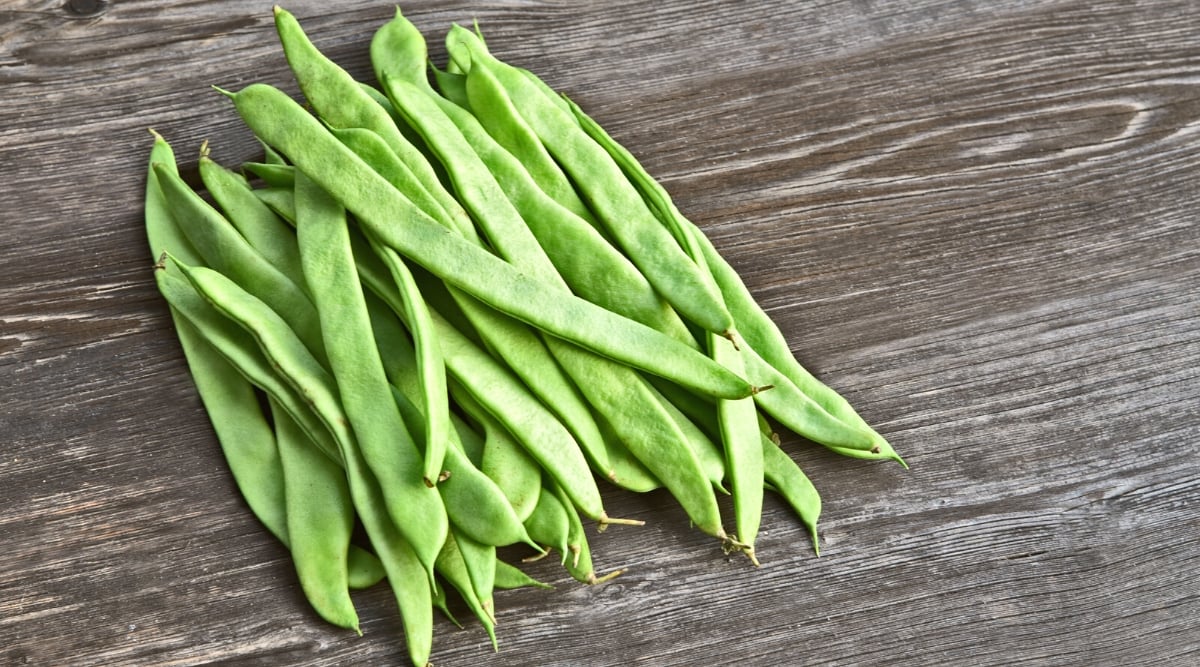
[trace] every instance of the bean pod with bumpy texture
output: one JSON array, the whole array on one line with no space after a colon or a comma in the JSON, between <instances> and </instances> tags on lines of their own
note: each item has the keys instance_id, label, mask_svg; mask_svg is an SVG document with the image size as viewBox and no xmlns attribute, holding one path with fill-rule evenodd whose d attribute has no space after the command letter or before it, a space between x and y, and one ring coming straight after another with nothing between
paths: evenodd
<instances>
[{"instance_id":1,"label":"bean pod with bumpy texture","mask_svg":"<svg viewBox=\"0 0 1200 667\"><path fill-rule=\"evenodd\" d=\"M663 296L685 317L706 330L726 336L734 336L734 323L718 293L707 282L693 261L684 254L668 233L655 223L652 214L610 157L585 134L562 109L553 104L522 75L494 58L481 46L477 37L457 25L447 39L452 55L457 49L466 50L472 73L478 68L486 68L502 85L554 158L563 166L585 198L588 206L634 263Z\"/></svg>"},{"instance_id":2,"label":"bean pod with bumpy texture","mask_svg":"<svg viewBox=\"0 0 1200 667\"><path fill-rule=\"evenodd\" d=\"M336 384L337 397L354 432L355 440L371 472L376 476L389 502L388 509L398 529L405 535L432 577L433 564L448 529L445 509L438 494L423 482L423 460L395 405L371 331L370 321L350 244L344 211L318 185L297 173L297 231L304 274L316 302L325 347Z\"/></svg>"},{"instance_id":3,"label":"bean pod with bumpy texture","mask_svg":"<svg viewBox=\"0 0 1200 667\"><path fill-rule=\"evenodd\" d=\"M343 469L321 453L284 410L272 402L271 413L274 421L286 501L288 531L293 559L302 589L313 608L326 620L337 626L352 629L361 635L358 617L348 591L349 566L347 558L355 517L347 481Z\"/></svg>"},{"instance_id":4,"label":"bean pod with bumpy texture","mask_svg":"<svg viewBox=\"0 0 1200 667\"><path fill-rule=\"evenodd\" d=\"M675 381L707 395L732 399L754 394L754 386L694 350L658 332L533 279L506 262L456 236L413 207L402 195L330 134L321 124L281 91L265 84L252 84L230 96L246 124L265 141L274 146L350 210L377 238L434 274L499 310L554 335L571 341L610 358Z\"/></svg>"}]
</instances>

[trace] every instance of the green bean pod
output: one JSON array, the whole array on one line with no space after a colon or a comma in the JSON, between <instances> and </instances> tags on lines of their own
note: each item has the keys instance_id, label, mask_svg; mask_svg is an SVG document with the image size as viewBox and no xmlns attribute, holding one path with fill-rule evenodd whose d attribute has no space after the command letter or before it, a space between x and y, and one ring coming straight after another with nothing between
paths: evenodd
<instances>
[{"instance_id":1,"label":"green bean pod","mask_svg":"<svg viewBox=\"0 0 1200 667\"><path fill-rule=\"evenodd\" d=\"M530 536L547 552L552 548L558 548L562 556L562 561L564 565L569 553L568 545L570 525L567 510L544 478L543 486L534 509L524 524Z\"/></svg>"},{"instance_id":2,"label":"green bean pod","mask_svg":"<svg viewBox=\"0 0 1200 667\"><path fill-rule=\"evenodd\" d=\"M734 324L719 294L673 238L657 222L637 191L633 188L610 156L578 127L571 116L552 103L520 73L506 66L482 49L477 38L457 25L452 31L448 49L467 49L471 63L470 79L479 68L487 69L500 82L545 146L571 177L592 211L633 262L677 311L706 330L726 336L733 336Z\"/></svg>"},{"instance_id":3,"label":"green bean pod","mask_svg":"<svg viewBox=\"0 0 1200 667\"><path fill-rule=\"evenodd\" d=\"M182 277L164 267L156 272L158 288L171 306L197 388L210 413L230 469L249 506L270 532L290 548L281 470L273 433L265 426L257 397L239 388L241 379L263 390L275 405L281 406L325 456L335 462L341 462L341 455L329 432L300 396L276 373L274 364L266 359L251 336L216 310ZM367 588L381 580L384 574L378 559L372 554L352 544L348 556L348 583L351 588ZM271 438L269 452L263 438L269 434Z\"/></svg>"},{"instance_id":4,"label":"green bean pod","mask_svg":"<svg viewBox=\"0 0 1200 667\"><path fill-rule=\"evenodd\" d=\"M364 128L377 133L416 175L421 183L430 185L429 194L442 202L444 210L451 211L457 205L452 196L441 187L431 187L439 182L439 176L419 149L405 138L386 110L347 72L325 56L314 46L292 14L276 6L275 11L276 31L290 67L305 97L323 121L336 128ZM296 160L284 150L283 154Z\"/></svg>"},{"instance_id":5,"label":"green bean pod","mask_svg":"<svg viewBox=\"0 0 1200 667\"><path fill-rule=\"evenodd\" d=\"M290 189L294 188L294 168L285 163L273 164L250 162L244 162L241 166L244 172L248 172L262 181L269 187L277 187Z\"/></svg>"},{"instance_id":6,"label":"green bean pod","mask_svg":"<svg viewBox=\"0 0 1200 667\"><path fill-rule=\"evenodd\" d=\"M495 547L512 545L521 542L536 547L508 500L494 482L472 465L460 448L453 446L448 450L447 469L450 474L439 488L455 526L466 536L479 543Z\"/></svg>"},{"instance_id":7,"label":"green bean pod","mask_svg":"<svg viewBox=\"0 0 1200 667\"><path fill-rule=\"evenodd\" d=\"M816 488L791 457L769 438L762 436L760 439L763 455L765 481L787 501L809 531L815 553L819 554L819 545L817 525L821 510L821 499Z\"/></svg>"},{"instance_id":8,"label":"green bean pod","mask_svg":"<svg viewBox=\"0 0 1200 667\"><path fill-rule=\"evenodd\" d=\"M591 225L597 225L595 216L581 198L574 185L515 106L505 90L488 68L473 68L466 76L464 81L469 104L482 125L491 136L521 163L539 189L561 206Z\"/></svg>"},{"instance_id":9,"label":"green bean pod","mask_svg":"<svg viewBox=\"0 0 1200 667\"><path fill-rule=\"evenodd\" d=\"M553 586L535 579L519 568L503 560L496 560L495 568L494 588L500 590L509 590L526 587L532 587L552 590Z\"/></svg>"},{"instance_id":10,"label":"green bean pod","mask_svg":"<svg viewBox=\"0 0 1200 667\"><path fill-rule=\"evenodd\" d=\"M259 142L260 145L264 153L263 164L276 165L286 165L287 163L285 159L271 147Z\"/></svg>"},{"instance_id":11,"label":"green bean pod","mask_svg":"<svg viewBox=\"0 0 1200 667\"><path fill-rule=\"evenodd\" d=\"M423 479L428 486L433 486L440 476L450 434L448 394L444 361L436 337L436 333L428 307L410 271L398 254L383 245L376 245L375 250L389 270L397 287L414 344L412 375L418 378L417 389L423 411L425 441Z\"/></svg>"},{"instance_id":12,"label":"green bean pod","mask_svg":"<svg viewBox=\"0 0 1200 667\"><path fill-rule=\"evenodd\" d=\"M496 546L475 541L465 534L455 534L453 537L467 570L474 593L484 611L494 624L495 620L495 610L494 597L497 556Z\"/></svg>"},{"instance_id":13,"label":"green bean pod","mask_svg":"<svg viewBox=\"0 0 1200 667\"><path fill-rule=\"evenodd\" d=\"M838 446L829 447L841 454L857 458L894 460L902 465L907 465L883 437L872 429L869 425L840 394L817 379L795 359L784 337L776 325L757 303L737 273L719 253L708 238L696 227L689 223L707 263L738 324L740 333L751 349L770 365L788 378L793 385L811 399L827 413L852 428L856 428L869 434L873 444L870 448Z\"/></svg>"},{"instance_id":14,"label":"green bean pod","mask_svg":"<svg viewBox=\"0 0 1200 667\"><path fill-rule=\"evenodd\" d=\"M354 511L344 470L318 450L284 410L272 402L271 411L273 417L285 491L287 523L293 561L306 598L322 618L337 626L350 629L361 635L357 613L348 592L348 551L354 523Z\"/></svg>"},{"instance_id":15,"label":"green bean pod","mask_svg":"<svg viewBox=\"0 0 1200 667\"><path fill-rule=\"evenodd\" d=\"M370 473L359 452L353 450L347 468L353 501L372 544L384 568L401 616L410 659L415 667L429 667L429 660L432 649L434 593L426 566L418 556L417 551L401 535L386 509L386 500L378 482Z\"/></svg>"},{"instance_id":16,"label":"green bean pod","mask_svg":"<svg viewBox=\"0 0 1200 667\"><path fill-rule=\"evenodd\" d=\"M642 493L662 488L662 484L629 450L620 439L611 425L604 418L599 418L598 422L605 437L605 443L609 459L612 464L615 477L609 481L620 487L630 491Z\"/></svg>"},{"instance_id":17,"label":"green bean pod","mask_svg":"<svg viewBox=\"0 0 1200 667\"><path fill-rule=\"evenodd\" d=\"M452 412L451 422L454 433L462 447L465 454L475 467L481 467L484 447L486 443L484 437L462 418Z\"/></svg>"},{"instance_id":18,"label":"green bean pod","mask_svg":"<svg viewBox=\"0 0 1200 667\"><path fill-rule=\"evenodd\" d=\"M608 581L623 573L623 570L616 570L601 576L596 575L589 542L586 536L586 532L578 512L571 504L561 487L553 484L550 490L556 495L566 511L568 522L567 549L568 553L565 559L564 564L571 576L581 583L595 585Z\"/></svg>"},{"instance_id":19,"label":"green bean pod","mask_svg":"<svg viewBox=\"0 0 1200 667\"><path fill-rule=\"evenodd\" d=\"M293 230L254 194L245 178L219 165L203 153L199 162L199 171L202 181L229 221L254 249L283 274L294 280L301 275L299 253Z\"/></svg>"},{"instance_id":20,"label":"green bean pod","mask_svg":"<svg viewBox=\"0 0 1200 667\"><path fill-rule=\"evenodd\" d=\"M603 414L628 450L668 488L697 528L719 539L726 538L712 484L685 435L641 375L628 368L595 357L585 350L565 345L560 358L573 366L580 375L588 374L579 386L598 413Z\"/></svg>"},{"instance_id":21,"label":"green bean pod","mask_svg":"<svg viewBox=\"0 0 1200 667\"><path fill-rule=\"evenodd\" d=\"M423 483L423 463L421 454L404 424L393 399L371 330L370 320L350 244L344 210L318 186L298 172L296 188L298 218L297 231L305 277L316 301L323 337L340 400L366 463L381 484L393 520L432 576L433 564L448 529L445 507L437 493Z\"/></svg>"},{"instance_id":22,"label":"green bean pod","mask_svg":"<svg viewBox=\"0 0 1200 667\"><path fill-rule=\"evenodd\" d=\"M429 83L427 72L428 54L424 38L414 25L397 10L395 17L378 29L372 38L370 48L371 60L377 80L398 79L417 85L428 94L436 95ZM500 142L530 167L529 171L537 185L568 209L585 218L591 216L564 174L533 134L529 131L514 142ZM467 79L464 75L438 71L435 67L435 75L443 92L443 99L464 112L472 106L468 100ZM492 100L484 100L473 117L491 115ZM513 146L527 146L540 160L526 160ZM501 131L510 127L516 132L528 127L514 127L519 117L509 116L510 124L496 123ZM451 110L443 103L442 108L450 115ZM518 143L523 138L528 144Z\"/></svg>"},{"instance_id":23,"label":"green bean pod","mask_svg":"<svg viewBox=\"0 0 1200 667\"><path fill-rule=\"evenodd\" d=\"M466 91L465 76L460 73L453 73L431 65L431 69L439 94L447 100L461 108L470 111L470 106Z\"/></svg>"},{"instance_id":24,"label":"green bean pod","mask_svg":"<svg viewBox=\"0 0 1200 667\"><path fill-rule=\"evenodd\" d=\"M488 176L477 176L474 181L494 179L500 193L506 197L545 253L545 257L573 292L598 305L663 332L691 346L697 346L685 325L633 264L604 238L593 225L562 206L539 188L520 161L494 140L472 114L437 96L422 76L421 85L391 74L386 64L375 64L390 96L398 101L419 126L434 139L429 142L443 144L443 160L454 160L460 165L458 173L472 168L455 154L474 152L478 159L473 169L487 172ZM435 109L411 98L422 94L440 104ZM527 267L528 258L509 256L509 260ZM495 212L486 202L480 202L477 211ZM437 122L438 111L445 115L444 122ZM460 174L460 182L471 178ZM481 188L462 187L470 192ZM402 73L412 69L400 67Z\"/></svg>"},{"instance_id":25,"label":"green bean pod","mask_svg":"<svg viewBox=\"0 0 1200 667\"><path fill-rule=\"evenodd\" d=\"M275 187L255 189L253 194L266 205L281 218L293 224L296 216L294 192L294 187L290 186L286 188L275 188Z\"/></svg>"},{"instance_id":26,"label":"green bean pod","mask_svg":"<svg viewBox=\"0 0 1200 667\"><path fill-rule=\"evenodd\" d=\"M316 312L307 293L251 246L224 216L200 197L177 175L161 165L155 165L159 184L177 224L206 265L221 273L265 303L281 316L296 333L316 358L324 364L325 356Z\"/></svg>"},{"instance_id":27,"label":"green bean pod","mask_svg":"<svg viewBox=\"0 0 1200 667\"><path fill-rule=\"evenodd\" d=\"M730 310L741 335L755 351L763 351L766 356L761 358L754 354L747 358L745 374L764 384L775 386L777 390L756 395L758 403L793 431L843 454L863 458L899 458L885 441L867 425L841 396L812 377L795 359L778 329L753 298L738 275L719 254L703 232L680 213L663 187L648 174L632 154L612 138L592 119L570 100L563 98L579 126L612 156L661 222L713 280ZM765 366L759 362L764 358L769 360Z\"/></svg>"},{"instance_id":28,"label":"green bean pod","mask_svg":"<svg viewBox=\"0 0 1200 667\"><path fill-rule=\"evenodd\" d=\"M586 460L571 435L553 413L526 388L507 367L499 363L452 325L436 311L431 311L433 321L449 374L471 391L471 396L510 431L534 459L551 475L571 491L573 501L590 517L598 519L605 516L599 492ZM368 249L355 252L362 282L397 314L403 311L383 276L385 272L373 259Z\"/></svg>"},{"instance_id":29,"label":"green bean pod","mask_svg":"<svg viewBox=\"0 0 1200 667\"><path fill-rule=\"evenodd\" d=\"M421 210L447 227L455 230L467 238L476 240L477 236L468 213L455 202L453 207L447 210L448 204L435 198L430 192L440 185L422 183L409 167L376 132L361 128L330 128L331 132L345 145L367 163Z\"/></svg>"},{"instance_id":30,"label":"green bean pod","mask_svg":"<svg viewBox=\"0 0 1200 667\"><path fill-rule=\"evenodd\" d=\"M474 412L480 419L485 438L480 470L497 484L504 494L517 517L523 522L532 513L541 489L541 471L537 463L500 422L480 408Z\"/></svg>"},{"instance_id":31,"label":"green bean pod","mask_svg":"<svg viewBox=\"0 0 1200 667\"><path fill-rule=\"evenodd\" d=\"M754 544L761 524L764 482L762 440L758 428L758 416L754 399L749 398L732 400L719 400L717 404L718 421L721 432L731 495L733 500L736 533L734 540L754 564L758 565ZM709 344L713 358L735 372L743 372L743 355L730 341L710 333Z\"/></svg>"},{"instance_id":32,"label":"green bean pod","mask_svg":"<svg viewBox=\"0 0 1200 667\"><path fill-rule=\"evenodd\" d=\"M454 303L490 352L504 363L525 385L542 402L559 418L594 469L605 477L611 476L611 467L603 450L602 437L587 404L567 368L563 367L556 351L561 341L543 336L525 324L489 307L461 291L452 289L450 295ZM444 313L446 304L437 304L439 311Z\"/></svg>"},{"instance_id":33,"label":"green bean pod","mask_svg":"<svg viewBox=\"0 0 1200 667\"><path fill-rule=\"evenodd\" d=\"M495 646L496 639L494 631L494 617L483 605L472 582L469 569L452 531L447 538L439 554L436 564L437 571L460 595L468 607L484 627Z\"/></svg>"},{"instance_id":34,"label":"green bean pod","mask_svg":"<svg viewBox=\"0 0 1200 667\"><path fill-rule=\"evenodd\" d=\"M278 149L351 210L382 241L438 276L498 309L556 336L576 342L601 354L713 396L735 399L755 393L754 387L696 351L660 333L539 282L481 248L453 235L414 207L283 92L263 84L253 84L231 96L240 115L260 138Z\"/></svg>"},{"instance_id":35,"label":"green bean pod","mask_svg":"<svg viewBox=\"0 0 1200 667\"><path fill-rule=\"evenodd\" d=\"M720 439L719 430L716 438L711 437L680 409L657 390L647 381L647 395L651 395L658 401L665 413L672 419L684 438L684 442L690 447L708 480L716 490L726 494L730 491L725 488L726 464L723 451L717 443Z\"/></svg>"}]
</instances>

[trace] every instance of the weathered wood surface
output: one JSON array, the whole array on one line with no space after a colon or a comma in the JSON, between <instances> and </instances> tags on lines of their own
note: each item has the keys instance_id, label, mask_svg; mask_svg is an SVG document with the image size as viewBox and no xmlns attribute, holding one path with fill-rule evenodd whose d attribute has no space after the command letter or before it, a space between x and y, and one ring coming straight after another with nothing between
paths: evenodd
<instances>
[{"instance_id":1,"label":"weathered wood surface","mask_svg":"<svg viewBox=\"0 0 1200 667\"><path fill-rule=\"evenodd\" d=\"M480 20L494 51L571 93L668 185L681 207L709 233L779 322L803 362L843 393L896 445L913 468L853 461L786 440L824 495L822 557L812 556L798 523L776 499L768 500L757 571L691 529L665 496L606 493L610 513L647 519L645 529L614 529L592 538L599 567L630 570L608 586L581 588L550 562L532 568L558 587L498 596L500 653L492 655L482 629L439 622L434 657L437 665L870 665L917 664L1190 665L1200 663L1200 470L1194 455L1200 424L1200 16L1191 2L955 2L625 1L615 2L405 3L404 10L436 43L452 21ZM382 586L357 595L365 636L329 630L306 607L283 550L257 526L236 496L152 282L139 211L150 126L171 139L188 168L201 139L228 165L256 156L257 146L212 84L235 88L259 79L292 86L273 35L269 3L9 0L0 6L0 561L0 663L18 665L403 664L405 654L393 602ZM320 46L357 75L367 76L366 39L393 12L390 3L296 1L290 5Z\"/></svg>"}]
</instances>

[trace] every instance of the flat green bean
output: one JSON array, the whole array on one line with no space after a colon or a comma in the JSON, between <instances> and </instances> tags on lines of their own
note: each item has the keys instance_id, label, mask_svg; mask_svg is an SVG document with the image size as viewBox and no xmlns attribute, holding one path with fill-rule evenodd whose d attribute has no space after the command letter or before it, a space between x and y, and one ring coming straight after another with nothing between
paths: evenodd
<instances>
[{"instance_id":1,"label":"flat green bean","mask_svg":"<svg viewBox=\"0 0 1200 667\"><path fill-rule=\"evenodd\" d=\"M629 450L621 441L610 424L601 417L597 421L605 437L605 443L609 459L613 467L614 477L610 481L622 488L640 493L662 488L662 484Z\"/></svg>"},{"instance_id":2,"label":"flat green bean","mask_svg":"<svg viewBox=\"0 0 1200 667\"><path fill-rule=\"evenodd\" d=\"M221 273L265 303L282 317L319 361L326 363L316 312L306 292L250 245L224 216L200 197L178 175L161 165L154 165L159 184L176 222L206 265Z\"/></svg>"},{"instance_id":3,"label":"flat green bean","mask_svg":"<svg viewBox=\"0 0 1200 667\"><path fill-rule=\"evenodd\" d=\"M424 436L425 440L423 478L427 485L434 486L441 473L450 434L448 394L444 361L436 337L436 333L428 307L410 271L398 254L386 246L378 245L374 249L389 270L396 285L405 314L404 320L411 331L414 345L412 375L418 378L417 389L424 418Z\"/></svg>"},{"instance_id":4,"label":"flat green bean","mask_svg":"<svg viewBox=\"0 0 1200 667\"><path fill-rule=\"evenodd\" d=\"M282 408L272 402L271 413L273 418L285 492L287 522L291 553L302 589L313 608L327 621L339 627L351 629L361 635L358 617L348 591L348 553L354 522L354 511L347 482L342 468L321 453Z\"/></svg>"},{"instance_id":5,"label":"flat green bean","mask_svg":"<svg viewBox=\"0 0 1200 667\"><path fill-rule=\"evenodd\" d=\"M625 570L616 570L598 577L595 572L591 551L582 522L578 513L561 488L553 484L550 490L556 495L566 511L568 522L567 548L569 555L565 561L566 568L573 578L582 583L594 585L608 581L622 574Z\"/></svg>"},{"instance_id":6,"label":"flat green bean","mask_svg":"<svg viewBox=\"0 0 1200 667\"><path fill-rule=\"evenodd\" d=\"M289 547L282 473L273 434L265 425L257 397L237 381L243 379L266 393L273 403L285 409L291 418L331 461L341 463L341 455L329 432L300 396L275 372L274 365L264 357L251 336L216 310L182 277L164 267L155 274L160 291L170 304L199 393L213 419L213 424L235 480L252 510L269 531ZM384 574L378 559L372 554L352 544L348 553L349 587L366 589L381 580ZM270 435L269 449L265 437Z\"/></svg>"},{"instance_id":7,"label":"flat green bean","mask_svg":"<svg viewBox=\"0 0 1200 667\"><path fill-rule=\"evenodd\" d=\"M811 537L814 550L819 556L819 545L817 525L821 510L821 499L816 488L791 457L769 438L762 436L760 440L763 454L765 481L786 500L807 528Z\"/></svg>"},{"instance_id":8,"label":"flat green bean","mask_svg":"<svg viewBox=\"0 0 1200 667\"><path fill-rule=\"evenodd\" d=\"M573 500L589 517L598 519L604 516L600 495L585 458L569 432L549 409L529 392L510 370L498 362L443 318L436 310L431 313L449 374L471 389L473 397L514 435L530 455L551 475L570 490ZM363 284L399 315L403 310L382 274L386 272L373 259L369 249L354 252Z\"/></svg>"},{"instance_id":9,"label":"flat green bean","mask_svg":"<svg viewBox=\"0 0 1200 667\"><path fill-rule=\"evenodd\" d=\"M736 532L734 541L757 567L758 563L754 545L761 523L764 481L762 444L758 426L758 415L753 398L731 400L718 400L717 405L718 421L721 432L730 489L733 501ZM735 372L743 373L743 355L730 341L710 333L709 344L713 359Z\"/></svg>"},{"instance_id":10,"label":"flat green bean","mask_svg":"<svg viewBox=\"0 0 1200 667\"><path fill-rule=\"evenodd\" d=\"M304 273L316 302L322 334L339 397L345 413L371 472L377 477L384 492L393 521L426 566L432 580L433 563L449 528L441 497L423 482L423 460L398 412L371 331L370 321L350 244L345 212L319 186L297 173L297 234Z\"/></svg>"},{"instance_id":11,"label":"flat green bean","mask_svg":"<svg viewBox=\"0 0 1200 667\"><path fill-rule=\"evenodd\" d=\"M432 187L441 187L422 183L409 167L377 133L363 128L330 128L331 132L345 145L372 167L415 205L431 217L448 227L454 229L467 238L476 239L476 233L470 218L464 209L456 203L447 211L448 205L434 198L430 191Z\"/></svg>"},{"instance_id":12,"label":"flat green bean","mask_svg":"<svg viewBox=\"0 0 1200 667\"><path fill-rule=\"evenodd\" d=\"M631 262L608 242L593 225L561 205L540 189L521 162L489 135L476 117L433 92L423 74L401 57L387 62L378 48L380 36L393 33L388 29L404 19L396 19L380 30L372 44L376 71L388 92L415 121L409 121L434 137L429 143L442 145L442 160L455 160L460 181L485 181L494 178L496 184L534 236L554 268L573 292L598 305L664 332L692 346L697 345L682 321ZM494 216L496 208L484 201L478 203L477 218L484 213ZM478 156L478 164L452 156L471 152ZM438 104L437 109L412 98L422 94ZM527 267L527 258L508 255L509 260ZM463 186L466 191L495 190L484 183L482 187ZM473 169L488 174L472 176L462 173Z\"/></svg>"},{"instance_id":13,"label":"flat green bean","mask_svg":"<svg viewBox=\"0 0 1200 667\"><path fill-rule=\"evenodd\" d=\"M547 589L553 589L551 585L535 579L519 568L503 560L497 560L495 564L495 572L494 587L499 590L510 590L525 587L533 587Z\"/></svg>"},{"instance_id":14,"label":"flat green bean","mask_svg":"<svg viewBox=\"0 0 1200 667\"><path fill-rule=\"evenodd\" d=\"M467 49L471 64L469 79L479 67L487 69L499 82L546 147L572 178L588 206L637 267L679 313L707 330L726 336L734 336L734 323L717 291L675 241L656 221L652 213L609 155L576 125L572 117L554 104L523 75L500 62L480 47L478 38L460 27L454 27L448 49Z\"/></svg>"},{"instance_id":15,"label":"flat green bean","mask_svg":"<svg viewBox=\"0 0 1200 667\"><path fill-rule=\"evenodd\" d=\"M276 6L275 11L276 31L289 65L303 93L320 118L334 128L365 128L378 134L429 190L429 194L440 201L444 210L450 212L458 206L452 195L439 185L439 175L419 149L405 138L387 111L347 72L322 54L312 43L292 14ZM285 149L284 154L295 159Z\"/></svg>"},{"instance_id":16,"label":"flat green bean","mask_svg":"<svg viewBox=\"0 0 1200 667\"><path fill-rule=\"evenodd\" d=\"M754 352L789 379L794 386L801 390L829 414L851 427L860 429L871 435L873 446L866 449L858 447L830 447L841 454L857 458L894 460L906 466L903 460L883 437L872 429L843 397L816 378L795 359L784 337L776 325L757 303L737 273L719 253L708 238L696 226L689 224L704 255L706 262L734 315L742 336Z\"/></svg>"},{"instance_id":17,"label":"flat green bean","mask_svg":"<svg viewBox=\"0 0 1200 667\"><path fill-rule=\"evenodd\" d=\"M534 509L524 523L529 535L543 548L543 553L534 558L541 558L552 548L559 548L564 566L569 553L568 545L569 521L566 508L543 478L543 486Z\"/></svg>"},{"instance_id":18,"label":"flat green bean","mask_svg":"<svg viewBox=\"0 0 1200 667\"><path fill-rule=\"evenodd\" d=\"M287 164L286 160L269 146L260 142L260 145L264 152L263 164L276 165L285 165Z\"/></svg>"},{"instance_id":19,"label":"flat green bean","mask_svg":"<svg viewBox=\"0 0 1200 667\"><path fill-rule=\"evenodd\" d=\"M285 163L281 164L271 164L251 162L244 162L241 166L244 171L248 172L262 181L266 185L270 187L278 187L291 189L294 185L294 169Z\"/></svg>"},{"instance_id":20,"label":"flat green bean","mask_svg":"<svg viewBox=\"0 0 1200 667\"><path fill-rule=\"evenodd\" d=\"M517 517L523 522L532 512L541 488L540 480L541 472L537 463L503 425L489 414L481 409L475 413L481 417L480 422L485 438L480 470L495 482L504 494Z\"/></svg>"},{"instance_id":21,"label":"flat green bean","mask_svg":"<svg viewBox=\"0 0 1200 667\"><path fill-rule=\"evenodd\" d=\"M421 213L283 92L263 84L253 84L231 96L240 115L260 138L278 149L351 210L360 222L374 231L379 239L436 275L498 309L549 333L576 342L601 354L714 396L739 399L756 391L750 384L696 351L653 330L536 281L504 261L458 237Z\"/></svg>"},{"instance_id":22,"label":"flat green bean","mask_svg":"<svg viewBox=\"0 0 1200 667\"><path fill-rule=\"evenodd\" d=\"M436 567L438 572L460 595L468 607L484 627L495 646L496 639L494 631L495 620L493 616L483 605L477 594L471 579L470 572L454 536L452 532L447 538L437 559Z\"/></svg>"},{"instance_id":23,"label":"flat green bean","mask_svg":"<svg viewBox=\"0 0 1200 667\"><path fill-rule=\"evenodd\" d=\"M486 131L522 164L538 188L560 205L591 224L597 224L594 217L559 164L552 157L534 131L522 117L503 88L486 68L473 68L467 72L463 81L469 107Z\"/></svg>"},{"instance_id":24,"label":"flat green bean","mask_svg":"<svg viewBox=\"0 0 1200 667\"><path fill-rule=\"evenodd\" d=\"M255 195L245 178L221 166L202 153L199 163L199 171L202 181L229 221L254 249L283 274L294 280L301 275L299 252L292 229Z\"/></svg>"},{"instance_id":25,"label":"flat green bean","mask_svg":"<svg viewBox=\"0 0 1200 667\"><path fill-rule=\"evenodd\" d=\"M281 218L293 224L296 216L294 193L294 188L289 186L288 188L262 188L254 190L254 196L265 204Z\"/></svg>"},{"instance_id":26,"label":"flat green bean","mask_svg":"<svg viewBox=\"0 0 1200 667\"><path fill-rule=\"evenodd\" d=\"M721 440L719 429L715 438L710 436L676 405L669 400L648 382L647 396L651 395L658 401L665 412L674 422L687 445L691 448L705 475L714 488L722 493L728 493L724 483L726 475L726 464L722 450L716 443ZM713 409L715 415L716 411L715 405Z\"/></svg>"},{"instance_id":27,"label":"flat green bean","mask_svg":"<svg viewBox=\"0 0 1200 667\"><path fill-rule=\"evenodd\" d=\"M468 573L475 595L486 614L495 624L495 611L494 596L497 555L495 546L475 541L465 534L455 534L453 537Z\"/></svg>"}]
</instances>

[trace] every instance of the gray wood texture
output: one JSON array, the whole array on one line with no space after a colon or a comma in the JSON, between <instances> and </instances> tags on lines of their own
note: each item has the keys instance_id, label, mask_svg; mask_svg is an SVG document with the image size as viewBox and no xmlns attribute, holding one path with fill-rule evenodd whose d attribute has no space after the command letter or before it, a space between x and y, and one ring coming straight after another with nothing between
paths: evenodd
<instances>
[{"instance_id":1,"label":"gray wood texture","mask_svg":"<svg viewBox=\"0 0 1200 667\"><path fill-rule=\"evenodd\" d=\"M814 557L798 522L778 499L767 497L758 570L692 529L666 496L605 490L610 514L646 519L648 525L591 535L599 568L629 568L607 586L580 587L549 561L529 568L557 588L506 592L497 597L500 652L493 654L482 629L437 623L435 665L1200 665L1200 471L1193 448L1200 436L1200 16L1190 1L615 1L528 1L489 3L413 1L402 7L436 46L451 23L479 19L493 51L567 91L639 157L741 272L807 366L846 396L904 454L912 469L840 458L791 437L784 442L823 493L822 556ZM7 0L0 5L0 624L0 665L400 665L406 661L398 616L385 586L356 594L365 636L330 629L307 608L285 552L254 521L235 492L153 283L140 216L150 126L170 139L188 170L203 139L225 165L256 157L260 150L213 84L233 89L261 79L293 90L265 2ZM393 12L391 3L294 1L289 5L321 48L358 76L368 77L367 39Z\"/></svg>"}]
</instances>

